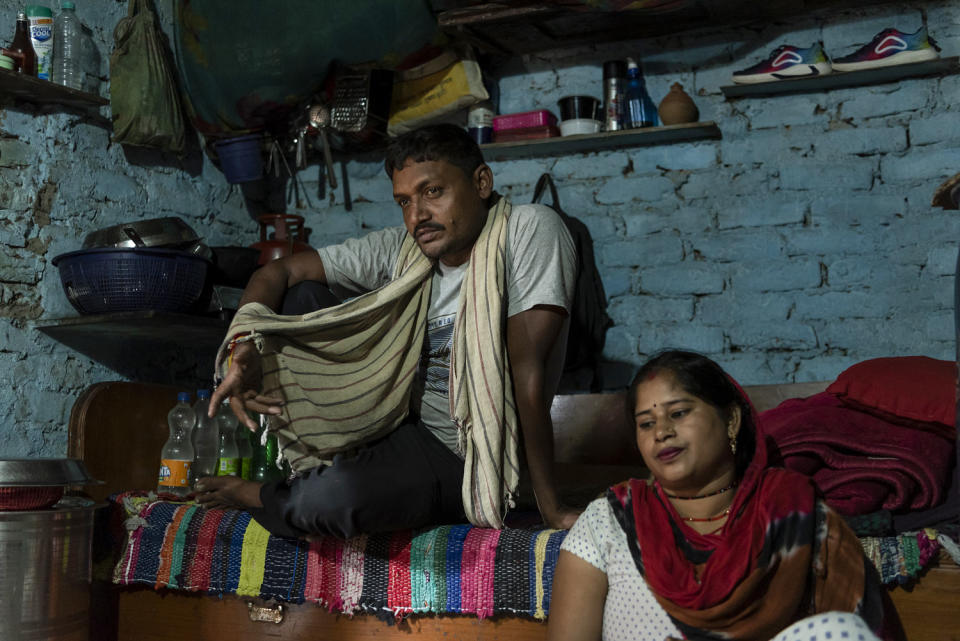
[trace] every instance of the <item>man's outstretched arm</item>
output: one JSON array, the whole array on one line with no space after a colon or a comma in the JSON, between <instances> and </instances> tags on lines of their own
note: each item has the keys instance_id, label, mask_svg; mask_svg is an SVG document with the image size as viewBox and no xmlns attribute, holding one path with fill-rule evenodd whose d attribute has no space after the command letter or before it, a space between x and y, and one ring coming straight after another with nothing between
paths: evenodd
<instances>
[{"instance_id":1,"label":"man's outstretched arm","mask_svg":"<svg viewBox=\"0 0 960 641\"><path fill-rule=\"evenodd\" d=\"M222 382L212 394L208 413L212 418L224 398L229 398L231 408L238 419L252 431L258 429L257 423L247 414L247 410L263 414L279 414L279 400L260 394L262 379L259 354L252 343L238 343L233 349L229 368ZM268 263L256 271L250 279L240 301L240 306L253 302L262 303L276 312L279 308L287 290L298 283L309 280L318 281L326 284L326 276L322 260L316 251L297 253Z\"/></svg>"},{"instance_id":2,"label":"man's outstretched arm","mask_svg":"<svg viewBox=\"0 0 960 641\"><path fill-rule=\"evenodd\" d=\"M545 523L551 527L567 529L572 526L579 513L561 503L555 482L553 430L550 410L562 366L565 349L567 326L565 309L558 307L541 305L509 317L507 321L507 346L518 414L525 445L527 463L538 506Z\"/></svg>"}]
</instances>

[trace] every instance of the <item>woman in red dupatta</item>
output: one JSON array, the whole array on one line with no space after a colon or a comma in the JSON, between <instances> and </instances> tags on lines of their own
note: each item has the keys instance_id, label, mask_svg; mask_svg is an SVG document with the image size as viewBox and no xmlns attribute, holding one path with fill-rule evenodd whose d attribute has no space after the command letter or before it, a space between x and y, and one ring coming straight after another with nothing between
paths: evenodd
<instances>
[{"instance_id":1,"label":"woman in red dupatta","mask_svg":"<svg viewBox=\"0 0 960 641\"><path fill-rule=\"evenodd\" d=\"M630 559L645 586L640 597L651 594L673 626L662 638L768 640L807 615L836 611L853 613L884 639L900 637L895 616L884 618L886 596L853 531L820 500L809 477L769 465L766 441L758 429L752 405L740 387L714 361L690 352L667 351L647 362L635 377L627 400L635 420L637 444L653 480L630 480L609 489L604 500L618 531L600 546L607 549L625 537ZM670 625L658 624L657 632L624 626L622 610L612 623L608 598L623 606L622 573L607 575L581 541L607 540L595 531L585 536L578 532L579 520L561 551L552 591L549 637L552 641L605 638L654 638ZM638 599L638 616L656 623L652 607ZM592 505L581 519L603 508Z\"/></svg>"}]
</instances>

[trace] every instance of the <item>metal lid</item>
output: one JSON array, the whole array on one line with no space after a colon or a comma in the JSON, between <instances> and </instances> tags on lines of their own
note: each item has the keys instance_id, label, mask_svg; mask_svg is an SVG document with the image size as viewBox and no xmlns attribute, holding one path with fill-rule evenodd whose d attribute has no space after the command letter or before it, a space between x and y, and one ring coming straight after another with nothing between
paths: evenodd
<instances>
[{"instance_id":1,"label":"metal lid","mask_svg":"<svg viewBox=\"0 0 960 641\"><path fill-rule=\"evenodd\" d=\"M114 247L132 248L137 247L180 247L197 243L199 238L193 229L179 217L163 217L119 224L91 232L85 237L82 245L83 249Z\"/></svg>"},{"instance_id":2,"label":"metal lid","mask_svg":"<svg viewBox=\"0 0 960 641\"><path fill-rule=\"evenodd\" d=\"M36 458L34 459L0 459L0 487L83 485L88 484L99 483L95 479L91 478L83 462L77 459L63 458Z\"/></svg>"}]
</instances>

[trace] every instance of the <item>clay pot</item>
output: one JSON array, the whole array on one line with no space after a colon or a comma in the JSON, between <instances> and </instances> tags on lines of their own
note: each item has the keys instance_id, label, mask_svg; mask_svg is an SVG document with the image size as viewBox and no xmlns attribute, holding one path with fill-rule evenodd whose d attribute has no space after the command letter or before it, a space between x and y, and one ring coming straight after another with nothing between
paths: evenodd
<instances>
[{"instance_id":1,"label":"clay pot","mask_svg":"<svg viewBox=\"0 0 960 641\"><path fill-rule=\"evenodd\" d=\"M663 125L668 125L697 122L699 117L699 111L695 104L688 94L684 92L681 84L675 82L658 107L658 114Z\"/></svg>"}]
</instances>

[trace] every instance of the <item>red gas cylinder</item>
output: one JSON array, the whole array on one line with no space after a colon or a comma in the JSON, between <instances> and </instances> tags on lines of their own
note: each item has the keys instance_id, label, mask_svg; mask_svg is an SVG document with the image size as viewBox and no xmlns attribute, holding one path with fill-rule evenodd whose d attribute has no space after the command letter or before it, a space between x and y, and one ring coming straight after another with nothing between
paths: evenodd
<instances>
[{"instance_id":1,"label":"red gas cylinder","mask_svg":"<svg viewBox=\"0 0 960 641\"><path fill-rule=\"evenodd\" d=\"M306 242L306 233L303 226L304 220L302 216L290 214L265 214L258 217L258 222L260 226L260 240L252 244L251 248L259 250L258 265L263 265L273 260L299 252L314 250ZM269 233L270 226L274 228L273 233Z\"/></svg>"}]
</instances>

